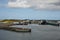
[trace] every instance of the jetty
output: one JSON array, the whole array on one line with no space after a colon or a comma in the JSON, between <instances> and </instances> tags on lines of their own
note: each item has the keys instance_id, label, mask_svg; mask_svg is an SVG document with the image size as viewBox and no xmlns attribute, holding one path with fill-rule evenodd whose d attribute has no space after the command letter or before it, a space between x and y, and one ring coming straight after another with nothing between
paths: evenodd
<instances>
[{"instance_id":1,"label":"jetty","mask_svg":"<svg viewBox=\"0 0 60 40\"><path fill-rule=\"evenodd\" d=\"M10 26L14 25L12 24L4 23L0 23L0 29L12 31L17 32L31 32L31 29L29 28L23 28L11 27Z\"/></svg>"}]
</instances>

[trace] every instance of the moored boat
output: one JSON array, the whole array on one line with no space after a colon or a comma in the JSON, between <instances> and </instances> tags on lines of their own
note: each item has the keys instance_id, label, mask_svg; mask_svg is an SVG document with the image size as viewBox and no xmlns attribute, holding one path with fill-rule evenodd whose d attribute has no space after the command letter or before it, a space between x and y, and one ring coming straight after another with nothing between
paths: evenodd
<instances>
[{"instance_id":1,"label":"moored boat","mask_svg":"<svg viewBox=\"0 0 60 40\"><path fill-rule=\"evenodd\" d=\"M31 29L27 28L16 28L15 31L18 32L31 32Z\"/></svg>"}]
</instances>

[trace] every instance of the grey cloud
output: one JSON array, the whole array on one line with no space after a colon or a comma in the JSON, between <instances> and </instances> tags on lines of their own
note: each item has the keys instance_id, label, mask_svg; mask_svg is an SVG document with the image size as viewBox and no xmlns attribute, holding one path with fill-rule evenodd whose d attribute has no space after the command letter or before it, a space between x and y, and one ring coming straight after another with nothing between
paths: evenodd
<instances>
[{"instance_id":1,"label":"grey cloud","mask_svg":"<svg viewBox=\"0 0 60 40\"><path fill-rule=\"evenodd\" d=\"M25 0L28 1L28 5L29 4L35 9L45 9L52 10L56 10L54 9L59 10L60 8L60 0Z\"/></svg>"},{"instance_id":2,"label":"grey cloud","mask_svg":"<svg viewBox=\"0 0 60 40\"><path fill-rule=\"evenodd\" d=\"M57 6L60 6L60 2L56 2L58 3L51 3Z\"/></svg>"}]
</instances>

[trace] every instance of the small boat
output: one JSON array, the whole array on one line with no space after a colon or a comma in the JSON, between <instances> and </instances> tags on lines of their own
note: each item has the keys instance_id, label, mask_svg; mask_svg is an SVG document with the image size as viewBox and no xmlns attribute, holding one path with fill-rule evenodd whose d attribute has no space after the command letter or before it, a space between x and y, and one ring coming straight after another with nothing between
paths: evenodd
<instances>
[{"instance_id":1,"label":"small boat","mask_svg":"<svg viewBox=\"0 0 60 40\"><path fill-rule=\"evenodd\" d=\"M28 22L21 22L18 24L23 25L28 25Z\"/></svg>"},{"instance_id":2,"label":"small boat","mask_svg":"<svg viewBox=\"0 0 60 40\"><path fill-rule=\"evenodd\" d=\"M18 32L31 32L31 29L27 28L16 28L15 31Z\"/></svg>"}]
</instances>

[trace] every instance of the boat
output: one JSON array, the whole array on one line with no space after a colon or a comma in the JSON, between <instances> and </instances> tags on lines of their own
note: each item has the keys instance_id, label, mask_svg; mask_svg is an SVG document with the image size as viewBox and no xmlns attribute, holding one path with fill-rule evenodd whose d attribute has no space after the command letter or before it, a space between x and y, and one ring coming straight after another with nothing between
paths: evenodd
<instances>
[{"instance_id":1,"label":"boat","mask_svg":"<svg viewBox=\"0 0 60 40\"><path fill-rule=\"evenodd\" d=\"M39 22L39 25L43 25L47 24L46 20L41 20L41 22Z\"/></svg>"},{"instance_id":2,"label":"boat","mask_svg":"<svg viewBox=\"0 0 60 40\"><path fill-rule=\"evenodd\" d=\"M31 29L27 28L16 28L15 31L18 32L31 32Z\"/></svg>"},{"instance_id":3,"label":"boat","mask_svg":"<svg viewBox=\"0 0 60 40\"><path fill-rule=\"evenodd\" d=\"M18 32L31 32L31 29L29 28L22 28L10 27L6 27L2 29L13 31Z\"/></svg>"},{"instance_id":4,"label":"boat","mask_svg":"<svg viewBox=\"0 0 60 40\"><path fill-rule=\"evenodd\" d=\"M21 22L18 24L23 25L28 25L28 22Z\"/></svg>"}]
</instances>

